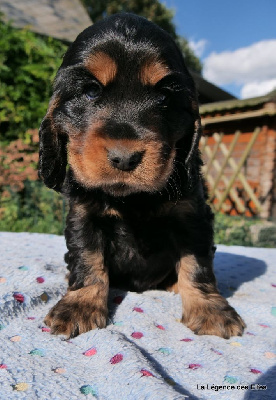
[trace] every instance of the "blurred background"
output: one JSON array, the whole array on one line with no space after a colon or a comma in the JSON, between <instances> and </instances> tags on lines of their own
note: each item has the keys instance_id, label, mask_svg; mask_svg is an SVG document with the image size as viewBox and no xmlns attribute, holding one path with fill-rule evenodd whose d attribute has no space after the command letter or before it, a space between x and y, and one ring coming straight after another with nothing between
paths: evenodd
<instances>
[{"instance_id":1,"label":"blurred background","mask_svg":"<svg viewBox=\"0 0 276 400\"><path fill-rule=\"evenodd\" d=\"M51 92L51 84L67 48L80 32L92 23L120 11L134 12L147 18L169 32L181 49L198 89L200 109L204 131L200 146L204 161L204 171L210 194L210 203L216 215L215 234L216 243L235 245L276 247L276 37L275 26L276 2L269 0L260 1L227 0L223 2L216 0L61 0L12 0L8 1L0 0L0 231L20 231L62 234L66 220L67 204L60 195L46 188L39 180L37 174L38 150L38 128L46 111Z\"/></svg>"}]
</instances>

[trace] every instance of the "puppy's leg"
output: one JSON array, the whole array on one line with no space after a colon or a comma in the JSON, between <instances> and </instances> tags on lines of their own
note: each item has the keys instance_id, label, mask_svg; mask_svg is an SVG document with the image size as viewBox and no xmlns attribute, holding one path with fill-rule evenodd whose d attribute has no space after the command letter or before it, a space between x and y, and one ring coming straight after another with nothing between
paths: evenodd
<instances>
[{"instance_id":1,"label":"puppy's leg","mask_svg":"<svg viewBox=\"0 0 276 400\"><path fill-rule=\"evenodd\" d=\"M99 253L95 253L88 251L84 251L81 257L82 261L78 266L78 278L82 277L80 282L75 283L69 287L67 294L50 310L44 321L51 329L51 333L56 334L64 334L69 338L96 328L101 328L105 327L108 313L107 302L109 285L108 272L103 263L103 256ZM68 278L70 283L70 276L75 273L73 268Z\"/></svg>"},{"instance_id":2,"label":"puppy's leg","mask_svg":"<svg viewBox=\"0 0 276 400\"><path fill-rule=\"evenodd\" d=\"M178 270L178 279L177 288L182 298L183 308L183 313L182 322L193 331L197 334L202 335L216 335L224 338L228 338L232 336L242 335L245 324L238 314L218 292L216 285L215 277L213 273L212 258L197 257L193 255L186 255L181 258Z\"/></svg>"}]
</instances>

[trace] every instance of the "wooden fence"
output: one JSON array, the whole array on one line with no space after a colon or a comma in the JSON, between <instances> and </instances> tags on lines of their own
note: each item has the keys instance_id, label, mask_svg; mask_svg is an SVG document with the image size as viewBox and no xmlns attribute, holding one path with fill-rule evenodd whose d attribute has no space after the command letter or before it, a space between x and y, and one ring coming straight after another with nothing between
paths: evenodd
<instances>
[{"instance_id":1,"label":"wooden fence","mask_svg":"<svg viewBox=\"0 0 276 400\"><path fill-rule=\"evenodd\" d=\"M214 133L209 136L202 136L200 144L200 148L205 163L203 168L203 172L209 188L209 193L210 201L215 211L221 211L233 215L237 214L251 216L260 214L263 206L259 198L259 188L257 183L249 179L246 172L248 160L255 144L256 145L261 129L257 127L248 138L248 141L241 146L241 137L242 133L238 131L231 135L231 140L227 139L225 133Z\"/></svg>"}]
</instances>

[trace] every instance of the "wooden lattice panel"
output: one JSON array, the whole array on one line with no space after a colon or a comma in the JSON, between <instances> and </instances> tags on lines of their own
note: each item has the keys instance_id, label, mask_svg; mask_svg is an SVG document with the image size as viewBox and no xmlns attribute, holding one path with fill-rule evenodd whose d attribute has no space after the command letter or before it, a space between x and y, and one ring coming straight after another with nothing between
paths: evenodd
<instances>
[{"instance_id":1,"label":"wooden lattice panel","mask_svg":"<svg viewBox=\"0 0 276 400\"><path fill-rule=\"evenodd\" d=\"M259 200L258 195L258 187L250 182L244 172L246 163L260 132L260 128L256 128L241 151L239 147L242 136L241 131L236 131L232 138L231 142L224 141L224 133L215 133L211 136L205 136L201 138L200 147L205 163L203 170L209 189L209 193L210 201L216 211L222 211L231 214L237 214L250 215L259 214L262 209L262 205Z\"/></svg>"}]
</instances>

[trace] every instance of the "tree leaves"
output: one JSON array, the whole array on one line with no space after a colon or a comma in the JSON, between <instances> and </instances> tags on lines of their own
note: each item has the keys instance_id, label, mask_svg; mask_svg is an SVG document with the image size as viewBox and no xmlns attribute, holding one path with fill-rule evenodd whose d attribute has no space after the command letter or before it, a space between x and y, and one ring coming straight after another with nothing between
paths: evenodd
<instances>
[{"instance_id":1,"label":"tree leaves","mask_svg":"<svg viewBox=\"0 0 276 400\"><path fill-rule=\"evenodd\" d=\"M38 128L41 121L47 109L48 102L51 94L51 85L57 70L61 62L61 58L66 50L67 46L61 42L52 38L42 37L25 29L15 29L10 24L3 21L0 14L0 128L0 141L9 141L19 138L24 138L25 132L29 129Z\"/></svg>"}]
</instances>

